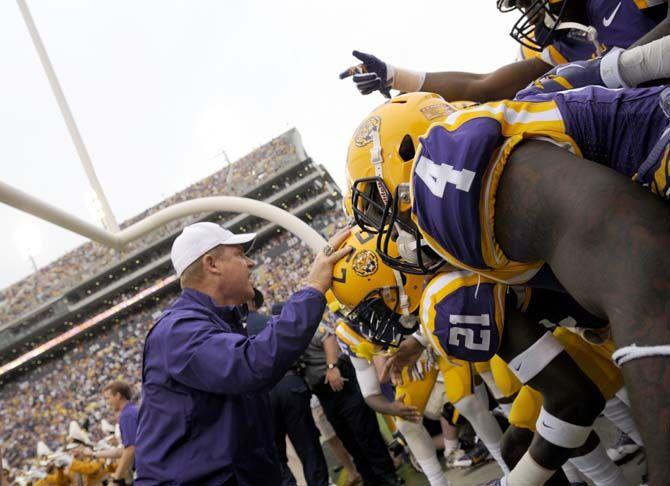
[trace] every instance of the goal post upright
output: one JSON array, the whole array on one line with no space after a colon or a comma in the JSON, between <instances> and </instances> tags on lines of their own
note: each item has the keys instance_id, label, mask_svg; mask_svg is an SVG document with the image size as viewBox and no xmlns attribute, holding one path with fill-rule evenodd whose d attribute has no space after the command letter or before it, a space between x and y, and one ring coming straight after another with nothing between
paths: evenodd
<instances>
[{"instance_id":1,"label":"goal post upright","mask_svg":"<svg viewBox=\"0 0 670 486\"><path fill-rule=\"evenodd\" d=\"M104 224L107 230L117 232L119 227L98 178L87 150L59 82L53 67L25 0L16 0L50 85L57 102L74 145L91 187L100 203L103 215Z\"/></svg>"}]
</instances>

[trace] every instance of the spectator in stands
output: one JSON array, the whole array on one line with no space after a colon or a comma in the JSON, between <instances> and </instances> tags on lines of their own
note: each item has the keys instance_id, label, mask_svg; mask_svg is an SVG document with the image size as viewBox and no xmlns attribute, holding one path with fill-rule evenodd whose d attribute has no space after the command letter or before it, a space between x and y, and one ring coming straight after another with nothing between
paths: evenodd
<instances>
[{"instance_id":1,"label":"spectator in stands","mask_svg":"<svg viewBox=\"0 0 670 486\"><path fill-rule=\"evenodd\" d=\"M350 362L346 356L341 355L335 336L328 324L322 323L302 357L305 367L305 378L319 400L329 421L346 448L353 458L356 468L362 477L365 486L390 485L400 484L395 474L395 468L379 428L375 414L365 403L357 383L355 373Z\"/></svg>"},{"instance_id":2,"label":"spectator in stands","mask_svg":"<svg viewBox=\"0 0 670 486\"><path fill-rule=\"evenodd\" d=\"M143 398L140 410L137 449L137 484L152 484L163 481L204 484L279 484L279 470L271 434L270 412L266 390L281 377L302 352L313 334L325 308L325 292L330 287L334 263L351 251L350 246L336 251L349 232L337 234L316 257L307 280L309 285L289 298L282 313L252 340L246 336L235 307L251 299L254 291L249 277L254 264L245 254L245 249L253 240L255 234L235 235L213 223L197 223L186 227L173 244L171 258L183 290L179 298L162 314L146 339L143 363Z\"/></svg>"},{"instance_id":3,"label":"spectator in stands","mask_svg":"<svg viewBox=\"0 0 670 486\"><path fill-rule=\"evenodd\" d=\"M121 442L123 446L123 451L118 463L116 470L112 476L112 483L117 484L126 485L126 480L133 468L135 457L135 448L138 425L138 407L134 404L130 402L132 395L130 384L120 380L116 380L108 384L103 390L103 394L108 404L115 412L119 414L119 423L121 435Z\"/></svg>"}]
</instances>

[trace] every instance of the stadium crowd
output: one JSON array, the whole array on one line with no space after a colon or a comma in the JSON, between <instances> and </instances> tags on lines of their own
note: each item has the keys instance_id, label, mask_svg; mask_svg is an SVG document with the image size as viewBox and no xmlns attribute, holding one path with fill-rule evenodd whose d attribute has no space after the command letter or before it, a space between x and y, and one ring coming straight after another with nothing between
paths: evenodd
<instances>
[{"instance_id":1,"label":"stadium crowd","mask_svg":"<svg viewBox=\"0 0 670 486\"><path fill-rule=\"evenodd\" d=\"M141 374L142 349L145 335L154 321L155 315L175 297L174 292L132 311L118 322L104 325L95 335L74 344L60 357L40 363L18 381L9 382L0 389L0 440L3 444L6 459L12 467L24 467L36 456L36 442L42 441L53 450L65 445L69 421L74 420L86 429L94 443L104 437L99 424L103 418L113 424L117 420L106 407L100 393L108 381L119 379L133 384L138 393ZM251 253L256 263L255 282L266 294L266 307L260 310L268 313L272 303L284 302L307 274L305 263L311 258L311 250L297 242L285 248L290 249L271 259L265 255L269 250L274 249L295 237L287 233L281 233ZM311 223L327 237L344 224L340 209L336 207L315 216Z\"/></svg>"},{"instance_id":2,"label":"stadium crowd","mask_svg":"<svg viewBox=\"0 0 670 486\"><path fill-rule=\"evenodd\" d=\"M144 247L172 233L178 229L202 217L202 213L171 222L134 243L121 253L93 242L85 243L12 285L0 290L0 324L6 324L56 298L65 294L68 290L113 264L120 262L126 256L139 248ZM171 196L120 225L124 228L162 209L177 203L200 197L216 195L224 192L228 195L243 195L282 167L295 162L303 155L297 131L292 129L204 179Z\"/></svg>"}]
</instances>

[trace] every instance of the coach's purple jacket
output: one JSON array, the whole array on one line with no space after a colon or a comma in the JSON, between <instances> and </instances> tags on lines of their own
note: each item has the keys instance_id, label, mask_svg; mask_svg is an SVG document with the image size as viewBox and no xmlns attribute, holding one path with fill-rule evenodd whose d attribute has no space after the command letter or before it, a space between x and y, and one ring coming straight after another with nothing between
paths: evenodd
<instances>
[{"instance_id":1,"label":"coach's purple jacket","mask_svg":"<svg viewBox=\"0 0 670 486\"><path fill-rule=\"evenodd\" d=\"M247 337L236 310L230 307L220 307L208 296L192 289L185 289L177 300L163 313L147 336L144 350L142 396L136 445L137 485L174 484L220 485L229 481L241 485L271 485L280 483L279 467L275 455L270 408L267 392L284 374L305 349L316 330L325 308L325 297L313 288L308 287L295 293L286 303L281 314L273 318L267 327L255 337Z\"/></svg>"}]
</instances>

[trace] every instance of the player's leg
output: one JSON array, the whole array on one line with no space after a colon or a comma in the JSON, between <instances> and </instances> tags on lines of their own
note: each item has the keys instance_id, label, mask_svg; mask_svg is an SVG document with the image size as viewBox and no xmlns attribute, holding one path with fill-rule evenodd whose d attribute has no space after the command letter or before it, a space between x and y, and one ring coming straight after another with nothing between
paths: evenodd
<instances>
[{"instance_id":1,"label":"player's leg","mask_svg":"<svg viewBox=\"0 0 670 486\"><path fill-rule=\"evenodd\" d=\"M435 445L430 435L422 423L407 421L397 418L396 422L398 429L405 439L409 448L432 486L449 484L437 458ZM406 368L403 372L403 385L396 386L396 400L402 399L404 404L413 406L423 413L432 391L437 381L437 369L429 370L423 380L411 381Z\"/></svg>"},{"instance_id":2,"label":"player's leg","mask_svg":"<svg viewBox=\"0 0 670 486\"><path fill-rule=\"evenodd\" d=\"M534 434L532 430L517 427L510 424L503 437L502 448L504 459L510 468L514 468L526 452L532 441ZM544 484L548 486L567 486L569 483L562 470L557 470L554 475Z\"/></svg>"},{"instance_id":3,"label":"player's leg","mask_svg":"<svg viewBox=\"0 0 670 486\"><path fill-rule=\"evenodd\" d=\"M590 312L609 319L617 346L650 346L670 344L670 259L666 256L670 245L670 207L655 196L611 170L576 157L549 143L534 141L524 144L515 150L502 176L497 196L495 223L496 237L506 255L518 261L546 260L565 289ZM623 368L636 419L648 452L651 485L661 485L670 474L670 369L667 358L661 356L638 359L626 363Z\"/></svg>"},{"instance_id":4,"label":"player's leg","mask_svg":"<svg viewBox=\"0 0 670 486\"><path fill-rule=\"evenodd\" d=\"M510 478L523 478L539 482L547 479L571 457L574 451L585 443L592 429L593 423L604 406L604 398L595 384L586 376L549 331L538 325L530 316L515 309L509 304L506 313L506 323L498 355L506 361L522 383L527 384L542 394L543 402L536 424L537 432L528 451L511 474Z\"/></svg>"},{"instance_id":5,"label":"player's leg","mask_svg":"<svg viewBox=\"0 0 670 486\"><path fill-rule=\"evenodd\" d=\"M507 472L508 468L503 460L500 452L502 436L502 431L498 423L486 404L480 400L474 390L473 383L472 369L470 363L454 359L453 364L444 359L440 359L439 365L443 375L446 394L449 402L453 404L460 414L468 420L476 433L503 471Z\"/></svg>"}]
</instances>

